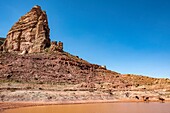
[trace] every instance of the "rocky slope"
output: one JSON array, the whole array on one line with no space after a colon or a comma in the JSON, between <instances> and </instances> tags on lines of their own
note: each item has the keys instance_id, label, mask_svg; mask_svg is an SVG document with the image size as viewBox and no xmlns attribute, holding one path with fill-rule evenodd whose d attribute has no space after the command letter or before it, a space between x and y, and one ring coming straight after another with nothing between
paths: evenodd
<instances>
[{"instance_id":1,"label":"rocky slope","mask_svg":"<svg viewBox=\"0 0 170 113\"><path fill-rule=\"evenodd\" d=\"M0 80L7 81L12 81L26 83L24 82L43 84L43 83L52 84L79 84L84 82L90 84L89 86L82 86L85 87L95 87L93 83L97 84L101 84L105 83L111 88L126 88L134 86L148 85L163 84L170 84L170 80L168 79L159 79L142 76L133 75L127 74L129 75L123 75L119 73L112 71L108 70L100 65L92 64L76 56L74 56L66 52L63 52L57 51L55 52L47 52L41 53L27 54L23 55L16 53L7 53L1 52L0 57Z\"/></svg>"},{"instance_id":2,"label":"rocky slope","mask_svg":"<svg viewBox=\"0 0 170 113\"><path fill-rule=\"evenodd\" d=\"M1 53L0 56L0 79L3 80L12 80L20 82L26 82L47 83L53 84L60 83L66 83L75 84L83 82L94 82L98 83L106 81L113 82L114 78L119 79L120 78L115 76L120 76L120 74L112 71L107 70L101 66L93 64L88 63L88 62L81 59L68 53L56 51L57 52L47 53L49 52L43 53L29 54L23 55L19 55L16 53Z\"/></svg>"}]
</instances>

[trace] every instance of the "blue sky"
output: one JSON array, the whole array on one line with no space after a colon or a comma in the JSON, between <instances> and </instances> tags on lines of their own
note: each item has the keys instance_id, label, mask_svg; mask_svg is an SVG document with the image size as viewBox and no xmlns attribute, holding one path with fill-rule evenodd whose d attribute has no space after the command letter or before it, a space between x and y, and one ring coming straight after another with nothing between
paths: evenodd
<instances>
[{"instance_id":1,"label":"blue sky","mask_svg":"<svg viewBox=\"0 0 170 113\"><path fill-rule=\"evenodd\" d=\"M80 57L92 63L103 65L106 65L108 69L116 71L122 73L130 73L149 76L154 77L163 77L170 78L170 6L170 1L166 0L24 0L0 0L0 15L1 13L0 22L0 36L4 38L11 27L21 16L25 14L35 5L39 5L47 12L48 16L50 30L50 36L51 40L61 41L64 42L64 50Z\"/></svg>"}]
</instances>

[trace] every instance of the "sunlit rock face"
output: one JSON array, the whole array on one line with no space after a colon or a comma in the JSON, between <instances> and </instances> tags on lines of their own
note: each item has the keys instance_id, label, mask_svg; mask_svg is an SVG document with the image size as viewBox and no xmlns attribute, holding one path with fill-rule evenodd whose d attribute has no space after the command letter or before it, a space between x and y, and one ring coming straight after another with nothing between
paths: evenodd
<instances>
[{"instance_id":1,"label":"sunlit rock face","mask_svg":"<svg viewBox=\"0 0 170 113\"><path fill-rule=\"evenodd\" d=\"M45 48L50 47L50 40L49 35L50 29L49 29L47 16L45 11L42 11L40 6L34 6L31 10L30 12L20 18L18 22L15 23L9 31L7 35L7 37L3 45L2 44L2 49L5 51L11 52L12 51L17 51L21 52L26 50L29 53L42 52Z\"/></svg>"}]
</instances>

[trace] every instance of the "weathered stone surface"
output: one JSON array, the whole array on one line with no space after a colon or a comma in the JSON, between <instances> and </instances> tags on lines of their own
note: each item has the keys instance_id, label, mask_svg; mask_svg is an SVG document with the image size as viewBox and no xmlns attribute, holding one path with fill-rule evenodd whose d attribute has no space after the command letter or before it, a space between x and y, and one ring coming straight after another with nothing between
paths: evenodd
<instances>
[{"instance_id":1,"label":"weathered stone surface","mask_svg":"<svg viewBox=\"0 0 170 113\"><path fill-rule=\"evenodd\" d=\"M50 30L48 24L47 16L45 11L42 11L40 6L34 6L31 10L30 12L20 18L19 21L14 24L10 30L7 35L7 37L3 45L2 46L4 51L9 51L7 52L14 51L19 51L21 52L26 50L28 53L41 52L45 49L45 48L50 47L50 41L49 34Z\"/></svg>"},{"instance_id":2,"label":"weathered stone surface","mask_svg":"<svg viewBox=\"0 0 170 113\"><path fill-rule=\"evenodd\" d=\"M59 41L58 44L56 41L52 41L51 44L50 49L49 47L49 51L58 51L62 52L63 50L63 43Z\"/></svg>"},{"instance_id":3,"label":"weathered stone surface","mask_svg":"<svg viewBox=\"0 0 170 113\"><path fill-rule=\"evenodd\" d=\"M57 52L49 54L43 53L29 54L25 54L26 51L19 54L14 53L2 52L0 55L0 80L9 80L25 82L44 83L56 84L61 83L75 84L79 84L83 82L87 83L87 88L93 88L96 86L92 83L114 82L116 84L118 83L115 81L120 81L121 78L120 74L116 72L111 71L104 69L99 65L93 64L88 63L88 62L70 54L69 53L56 51ZM116 75L120 76L119 78L117 77L116 79ZM86 86L81 86L84 87Z\"/></svg>"}]
</instances>

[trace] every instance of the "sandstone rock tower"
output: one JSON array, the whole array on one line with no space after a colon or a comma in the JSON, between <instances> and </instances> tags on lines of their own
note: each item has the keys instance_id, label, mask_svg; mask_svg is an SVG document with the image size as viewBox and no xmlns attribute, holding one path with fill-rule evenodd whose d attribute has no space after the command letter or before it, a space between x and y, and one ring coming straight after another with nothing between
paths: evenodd
<instances>
[{"instance_id":1,"label":"sandstone rock tower","mask_svg":"<svg viewBox=\"0 0 170 113\"><path fill-rule=\"evenodd\" d=\"M2 49L9 52L14 51L22 52L23 51L28 51L28 53L41 52L46 48L51 46L50 41L49 35L50 29L49 29L47 17L46 12L41 10L41 7L37 5L32 8L30 12L20 18L18 22L15 23L9 31L7 35L7 37L3 45L2 44Z\"/></svg>"}]
</instances>

